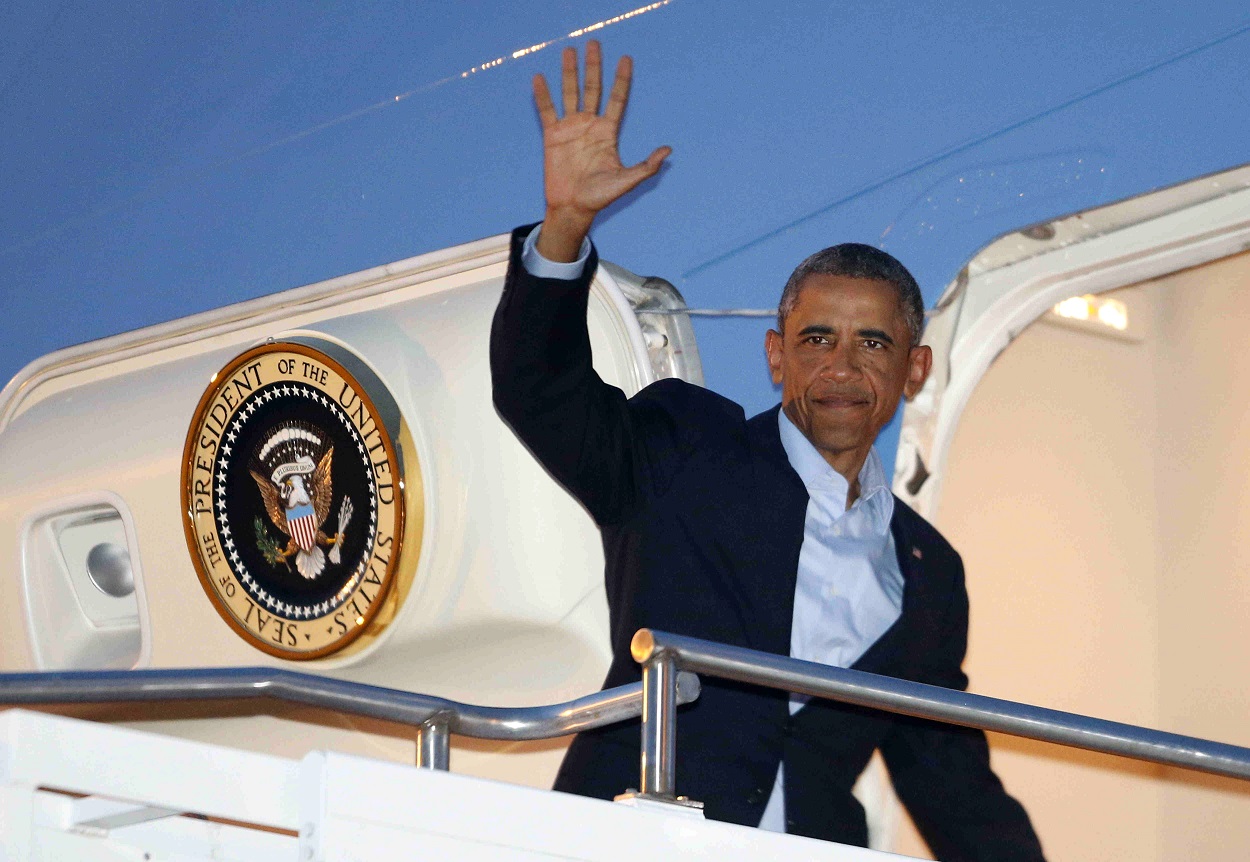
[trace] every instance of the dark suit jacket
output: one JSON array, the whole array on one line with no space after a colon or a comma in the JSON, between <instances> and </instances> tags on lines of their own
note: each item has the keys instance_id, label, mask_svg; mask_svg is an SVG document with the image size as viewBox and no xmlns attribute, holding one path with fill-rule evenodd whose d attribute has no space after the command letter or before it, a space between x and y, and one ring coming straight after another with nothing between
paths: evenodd
<instances>
[{"instance_id":1,"label":"dark suit jacket","mask_svg":"<svg viewBox=\"0 0 1250 862\"><path fill-rule=\"evenodd\" d=\"M593 253L582 278L572 282L531 278L518 259L527 227L515 231L508 277L492 328L491 363L496 408L552 475L583 503L603 532L613 661L603 685L616 686L641 678L628 646L637 628L650 627L788 656L794 592L808 496L780 443L776 408L748 420L737 403L679 380L661 380L629 399L593 371L586 319L589 282L598 262ZM781 759L785 759L787 830L794 833L864 846L867 836L864 813L849 791L875 749L880 747L898 793L931 847L942 860L1041 859L1041 851L1025 813L991 773L984 734L824 701L812 701L792 717L784 693L707 678L697 703L678 712L677 792L704 802L707 817L758 826ZM893 531L904 581L902 616L855 665L855 669L961 689L968 683L960 668L966 647L967 600L960 557L928 523L896 499ZM607 799L638 783L639 730L636 722L582 734L572 743L555 788Z\"/></svg>"}]
</instances>

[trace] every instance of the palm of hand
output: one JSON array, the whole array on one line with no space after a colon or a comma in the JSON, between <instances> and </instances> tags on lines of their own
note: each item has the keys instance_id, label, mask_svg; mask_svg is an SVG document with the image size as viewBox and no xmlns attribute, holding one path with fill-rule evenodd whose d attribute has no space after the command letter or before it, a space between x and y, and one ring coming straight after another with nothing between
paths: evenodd
<instances>
[{"instance_id":1,"label":"palm of hand","mask_svg":"<svg viewBox=\"0 0 1250 862\"><path fill-rule=\"evenodd\" d=\"M544 147L545 189L548 206L554 208L569 208L595 214L638 183L620 160L617 142L618 124L609 118L586 111L578 111L556 121L544 129Z\"/></svg>"},{"instance_id":2,"label":"palm of hand","mask_svg":"<svg viewBox=\"0 0 1250 862\"><path fill-rule=\"evenodd\" d=\"M657 172L670 151L668 147L659 147L644 161L630 167L623 166L619 156L618 139L621 122L628 100L633 62L627 57L621 57L603 114L599 113L602 86L601 47L593 40L587 46L585 91L578 86L576 51L570 47L564 51L561 87L564 116L559 117L544 78L538 74L534 80L534 95L543 129L545 180L548 214L559 213L562 221L578 223L577 232L584 233L596 213Z\"/></svg>"}]
</instances>

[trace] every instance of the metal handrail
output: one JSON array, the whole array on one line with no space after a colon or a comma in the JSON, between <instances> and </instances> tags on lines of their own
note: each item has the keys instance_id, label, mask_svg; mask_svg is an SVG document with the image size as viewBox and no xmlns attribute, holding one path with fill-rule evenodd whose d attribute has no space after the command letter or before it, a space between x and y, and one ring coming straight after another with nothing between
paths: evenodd
<instances>
[{"instance_id":1,"label":"metal handrail","mask_svg":"<svg viewBox=\"0 0 1250 862\"><path fill-rule=\"evenodd\" d=\"M913 716L1243 779L1250 779L1250 748L1246 748L859 671L835 667L660 631L640 629L633 638L630 651L643 668L644 695L640 794L668 800L674 797L676 676L679 671L696 671L712 676Z\"/></svg>"},{"instance_id":2,"label":"metal handrail","mask_svg":"<svg viewBox=\"0 0 1250 862\"><path fill-rule=\"evenodd\" d=\"M532 740L562 736L636 717L641 713L642 683L633 683L557 704L529 707L485 707L427 695L276 668L252 667L248 668L82 671L0 674L0 705L34 705L169 701L231 701L267 698L404 724L416 728L418 766L448 769L450 734L496 740ZM676 683L675 702L688 704L699 696L700 684L695 674L684 674Z\"/></svg>"}]
</instances>

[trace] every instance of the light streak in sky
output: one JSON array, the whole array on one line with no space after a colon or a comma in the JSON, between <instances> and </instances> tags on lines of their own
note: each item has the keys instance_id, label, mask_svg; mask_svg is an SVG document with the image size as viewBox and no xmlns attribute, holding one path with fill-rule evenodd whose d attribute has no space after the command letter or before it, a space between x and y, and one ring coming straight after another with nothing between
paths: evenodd
<instances>
[{"instance_id":1,"label":"light streak in sky","mask_svg":"<svg viewBox=\"0 0 1250 862\"><path fill-rule=\"evenodd\" d=\"M651 3L572 31L564 36L557 37L505 54L411 90L336 117L309 128L242 153L223 165L264 153L340 124L400 102L414 96L427 93L459 79L463 79L500 66L507 62L527 56L561 43L656 10L676 0L658 0Z\"/></svg>"},{"instance_id":2,"label":"light streak in sky","mask_svg":"<svg viewBox=\"0 0 1250 862\"><path fill-rule=\"evenodd\" d=\"M518 59L569 39L575 39L587 34L655 10L667 5L675 0L658 0L658 1L572 31L565 36L556 38L514 51L511 55L498 57L460 73L459 77L466 78L481 71L497 67L509 59Z\"/></svg>"},{"instance_id":3,"label":"light streak in sky","mask_svg":"<svg viewBox=\"0 0 1250 862\"><path fill-rule=\"evenodd\" d=\"M465 79L562 43L657 10L677 0L658 0L653 2L574 30L565 35L552 38L511 52L399 94L326 120L318 124L220 160L202 169L185 171L162 181L156 181L118 201L74 217L19 240L0 250L0 256L8 255L73 228L122 209L139 200L159 197L180 181L195 176L203 177L247 159L255 157L419 95L425 94L455 81Z\"/></svg>"}]
</instances>

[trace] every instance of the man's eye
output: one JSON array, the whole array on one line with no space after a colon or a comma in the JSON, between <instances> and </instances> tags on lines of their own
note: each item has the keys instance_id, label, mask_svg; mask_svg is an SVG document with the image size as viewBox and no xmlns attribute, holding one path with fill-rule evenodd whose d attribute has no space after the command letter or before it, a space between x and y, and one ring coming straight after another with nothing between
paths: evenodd
<instances>
[{"instance_id":1,"label":"man's eye","mask_svg":"<svg viewBox=\"0 0 1250 862\"><path fill-rule=\"evenodd\" d=\"M882 349L886 346L884 342L874 339L867 339L863 341L864 346L872 350Z\"/></svg>"}]
</instances>

